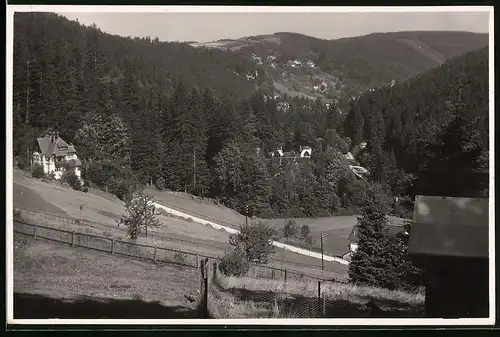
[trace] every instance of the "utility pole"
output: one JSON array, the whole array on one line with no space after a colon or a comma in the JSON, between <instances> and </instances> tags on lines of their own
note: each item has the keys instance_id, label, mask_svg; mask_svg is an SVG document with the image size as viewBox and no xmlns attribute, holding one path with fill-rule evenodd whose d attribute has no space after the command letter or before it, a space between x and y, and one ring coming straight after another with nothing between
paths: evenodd
<instances>
[{"instance_id":1,"label":"utility pole","mask_svg":"<svg viewBox=\"0 0 500 337\"><path fill-rule=\"evenodd\" d=\"M29 97L30 79L30 69L29 67L30 63L28 59L27 62L27 80L26 99L26 118L25 123L28 124L29 118Z\"/></svg>"},{"instance_id":2,"label":"utility pole","mask_svg":"<svg viewBox=\"0 0 500 337\"><path fill-rule=\"evenodd\" d=\"M193 188L196 195L196 153L194 148L193 153Z\"/></svg>"},{"instance_id":3,"label":"utility pole","mask_svg":"<svg viewBox=\"0 0 500 337\"><path fill-rule=\"evenodd\" d=\"M324 266L323 251L323 233L321 233L321 270L324 271Z\"/></svg>"}]
</instances>

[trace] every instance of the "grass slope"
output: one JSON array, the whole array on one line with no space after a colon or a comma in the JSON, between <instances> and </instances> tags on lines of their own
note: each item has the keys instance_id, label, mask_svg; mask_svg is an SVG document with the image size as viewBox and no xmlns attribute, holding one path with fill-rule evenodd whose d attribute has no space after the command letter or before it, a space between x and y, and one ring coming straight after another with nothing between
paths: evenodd
<instances>
[{"instance_id":1,"label":"grass slope","mask_svg":"<svg viewBox=\"0 0 500 337\"><path fill-rule=\"evenodd\" d=\"M51 203L47 201L38 194L25 186L14 183L13 194L13 202L16 207L31 209L36 209L45 212L61 215L63 216L66 215L65 211Z\"/></svg>"},{"instance_id":2,"label":"grass slope","mask_svg":"<svg viewBox=\"0 0 500 337\"><path fill-rule=\"evenodd\" d=\"M42 307L37 310L25 306L49 302L48 299L55 301L67 300L76 301L78 306L84 306L81 302L86 300L87 309L80 316L94 317L117 316L111 310L106 313L102 312L108 302L108 309L119 308L119 304L135 302L136 306L135 316L146 318L140 311L145 302L156 302L154 306L158 309L162 307L176 307L180 311L192 311L196 309L194 304L187 299L189 297L198 298L199 280L197 270L149 263L92 251L81 248L74 248L26 237L20 234L14 234L14 290L20 303L15 304L15 318L26 318L42 315L49 319L51 313ZM61 314L62 310L52 310L52 314ZM102 306L101 312L90 312ZM97 306L97 298L102 304ZM37 295L28 297L26 294ZM16 317L17 312L22 317ZM89 304L89 298L93 299ZM50 304L47 309L51 309Z\"/></svg>"},{"instance_id":3,"label":"grass slope","mask_svg":"<svg viewBox=\"0 0 500 337\"><path fill-rule=\"evenodd\" d=\"M258 280L246 277L225 277L219 274L216 283L219 291L217 305L213 305L214 314L231 318L257 317L302 318L310 317L310 308L317 304L317 283L293 280L286 283L272 280ZM422 289L415 292L391 291L377 288L331 283L323 283L321 287L321 293L325 300L325 316L329 318L344 317L373 317L374 313L367 304L372 298L380 310L379 317L422 317L424 312L424 303L425 295Z\"/></svg>"},{"instance_id":4,"label":"grass slope","mask_svg":"<svg viewBox=\"0 0 500 337\"><path fill-rule=\"evenodd\" d=\"M212 221L224 223L234 228L238 228L240 224L245 223L245 217L239 213L231 209L224 206L215 204L211 199L201 199L189 194L177 192L161 191L151 188L146 191L153 196L157 202L166 206L171 206L180 210L185 210L190 213ZM324 248L325 254L338 255L342 255L348 251L348 237L352 229L356 223L356 216L331 216L333 217L315 218L293 218L300 225L304 224L309 225L314 242L312 250L320 251L320 238L322 232L324 235ZM263 219L275 228L281 228L288 219Z\"/></svg>"},{"instance_id":5,"label":"grass slope","mask_svg":"<svg viewBox=\"0 0 500 337\"><path fill-rule=\"evenodd\" d=\"M75 224L52 217L24 211L23 216L42 225L58 228L81 231L121 239L125 239L127 229L117 226L117 221L125 211L123 202L88 193L81 192L61 187L54 183L49 183L30 178L15 169L14 178L14 190L18 186L29 189L63 210L71 217L95 222L92 227ZM215 230L211 227L177 218L160 215L159 220L164 224L160 229L151 232L156 237L140 238L141 243L166 247L214 257L221 256L223 252L232 249L228 242L229 236L228 232ZM287 269L298 273L335 278L346 278L347 267L337 263L325 262L325 273L320 270L321 266L320 260L277 248L272 256L271 266ZM227 221L238 217L234 211L221 212L219 206L208 203L201 203L202 208L196 208L196 205L200 205L199 201L185 201L191 199L172 194L166 194L169 201L197 212L203 212L207 216L218 216ZM16 203L14 199L14 207L23 207ZM43 211L46 209L41 207L34 210ZM83 210L79 209L83 203Z\"/></svg>"}]
</instances>

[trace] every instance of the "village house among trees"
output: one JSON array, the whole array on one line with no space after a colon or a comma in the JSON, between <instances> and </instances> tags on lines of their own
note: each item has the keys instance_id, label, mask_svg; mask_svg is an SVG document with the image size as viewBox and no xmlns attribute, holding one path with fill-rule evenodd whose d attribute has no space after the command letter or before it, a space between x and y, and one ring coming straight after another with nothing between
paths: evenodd
<instances>
[{"instance_id":1,"label":"village house among trees","mask_svg":"<svg viewBox=\"0 0 500 337\"><path fill-rule=\"evenodd\" d=\"M31 155L31 166L40 165L43 169L45 175L52 175L53 173L55 179L60 180L64 172L68 167L72 168L76 176L82 183L81 172L81 162L78 158L74 146L69 144L59 137L58 133L50 133L41 138L37 138L37 144Z\"/></svg>"}]
</instances>

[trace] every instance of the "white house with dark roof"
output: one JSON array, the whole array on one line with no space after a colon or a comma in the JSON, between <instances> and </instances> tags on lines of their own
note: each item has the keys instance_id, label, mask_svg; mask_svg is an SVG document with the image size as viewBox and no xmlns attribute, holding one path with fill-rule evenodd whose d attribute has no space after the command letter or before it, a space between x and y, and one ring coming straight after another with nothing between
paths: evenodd
<instances>
[{"instance_id":1,"label":"white house with dark roof","mask_svg":"<svg viewBox=\"0 0 500 337\"><path fill-rule=\"evenodd\" d=\"M45 174L51 174L53 173L56 179L60 179L64 171L64 165L69 163L73 167L75 175L81 180L81 162L78 158L74 146L65 142L57 133L53 134L48 134L41 138L37 138L37 143L31 157L31 165L38 164L42 166Z\"/></svg>"}]
</instances>

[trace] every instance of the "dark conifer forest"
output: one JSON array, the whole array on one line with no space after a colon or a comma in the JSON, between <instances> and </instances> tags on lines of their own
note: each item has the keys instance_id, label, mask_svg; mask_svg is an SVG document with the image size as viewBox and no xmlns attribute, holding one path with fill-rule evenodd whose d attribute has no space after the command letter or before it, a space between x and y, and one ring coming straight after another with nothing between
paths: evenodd
<instances>
[{"instance_id":1,"label":"dark conifer forest","mask_svg":"<svg viewBox=\"0 0 500 337\"><path fill-rule=\"evenodd\" d=\"M368 185L376 185L394 214L405 216L411 214L411 201L415 194L462 196L486 195L487 189L489 127L488 123L488 48L477 50L455 58L408 81L370 91L349 102L350 110L342 115L335 106L297 98L271 99L259 86L237 74L258 70L258 66L230 52L194 48L182 43L168 43L149 38L126 38L103 33L96 27L86 27L54 14L16 13L14 21L14 95L13 100L14 154L22 160L27 150L34 147L36 139L50 130L58 131L61 137L75 146L82 161L84 179L98 186L106 186L122 199L138 186L152 183L156 187L218 199L224 204L242 212L248 204L251 214L262 217L308 217L354 213L364 200ZM358 147L363 140L368 146L356 154L356 162L370 171L370 175L360 180L349 168L349 160L343 156ZM271 158L270 153L281 147L285 150L299 152L301 146L311 146L313 156L295 160ZM280 103L286 100L291 106L284 110ZM403 202L394 204L396 196Z\"/></svg>"}]
</instances>

